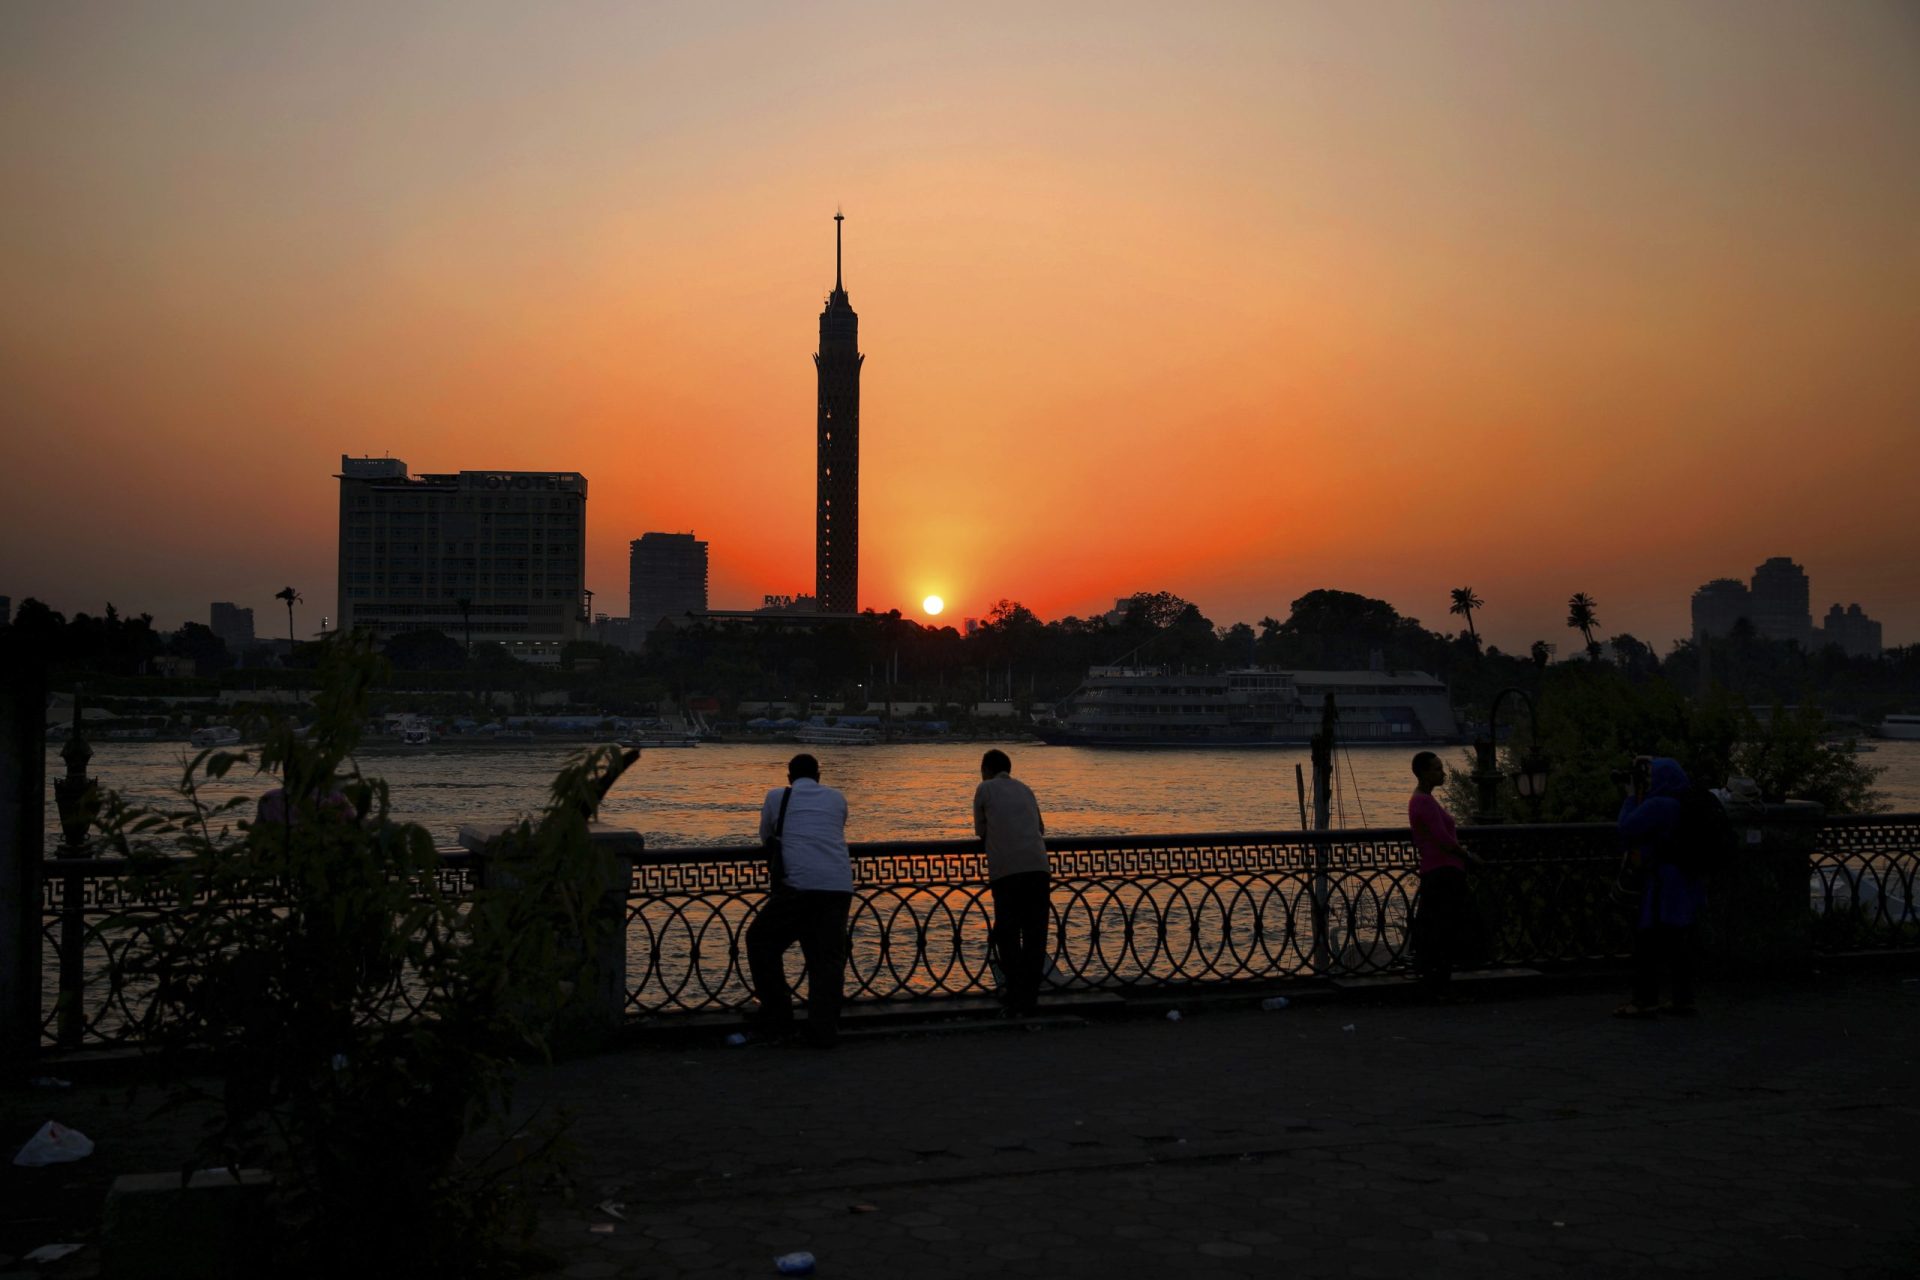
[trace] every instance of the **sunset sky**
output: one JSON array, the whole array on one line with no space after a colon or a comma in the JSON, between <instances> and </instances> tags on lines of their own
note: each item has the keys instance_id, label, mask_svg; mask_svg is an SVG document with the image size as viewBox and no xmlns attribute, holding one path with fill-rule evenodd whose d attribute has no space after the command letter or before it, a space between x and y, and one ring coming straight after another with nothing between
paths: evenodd
<instances>
[{"instance_id":1,"label":"sunset sky","mask_svg":"<svg viewBox=\"0 0 1920 1280\"><path fill-rule=\"evenodd\" d=\"M1666 644L1685 631L1690 590L1787 553L1813 576L1814 612L1858 600L1898 644L1920 637L1920 5L1829 2L1010 4L34 3L0 7L0 594L203 622L212 599L252 605L271 634L283 584L304 592L303 631L333 610L339 455L392 454L420 470L577 469L590 478L588 576L599 607L625 612L627 543L646 530L692 531L710 542L716 608L812 589L814 346L833 272L833 211L846 209L846 284L862 325L862 605L908 611L937 591L955 620L1011 596L1046 617L1097 612L1135 590L1184 594L1217 622L1255 621L1316 586L1363 591L1444 629L1448 587L1473 585L1494 644L1578 643L1563 621L1571 591L1595 595L1603 628Z\"/></svg>"}]
</instances>

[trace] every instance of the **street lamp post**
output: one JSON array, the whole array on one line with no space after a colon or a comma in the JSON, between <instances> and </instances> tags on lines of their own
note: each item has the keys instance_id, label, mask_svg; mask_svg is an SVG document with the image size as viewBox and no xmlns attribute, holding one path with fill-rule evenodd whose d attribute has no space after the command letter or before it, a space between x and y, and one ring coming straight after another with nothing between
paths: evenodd
<instances>
[{"instance_id":1,"label":"street lamp post","mask_svg":"<svg viewBox=\"0 0 1920 1280\"><path fill-rule=\"evenodd\" d=\"M1528 803L1534 817L1538 817L1550 767L1548 759L1539 749L1537 710L1531 697L1523 689L1508 687L1497 693L1490 710L1486 736L1475 743L1476 766L1472 775L1477 789L1477 802L1474 820L1478 826L1499 823L1498 792L1504 778L1497 761L1497 731L1500 706L1509 695L1517 695L1527 707L1531 734L1527 751L1512 779L1517 794Z\"/></svg>"}]
</instances>

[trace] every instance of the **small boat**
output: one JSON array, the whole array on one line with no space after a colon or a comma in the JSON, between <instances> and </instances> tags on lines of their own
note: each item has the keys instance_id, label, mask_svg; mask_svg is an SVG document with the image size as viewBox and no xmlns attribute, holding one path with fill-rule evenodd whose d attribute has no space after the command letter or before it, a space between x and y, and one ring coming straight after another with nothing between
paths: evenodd
<instances>
[{"instance_id":1,"label":"small boat","mask_svg":"<svg viewBox=\"0 0 1920 1280\"><path fill-rule=\"evenodd\" d=\"M214 748L237 745L242 741L242 735L236 727L225 725L215 725L193 730L189 739L190 745L195 748Z\"/></svg>"}]
</instances>

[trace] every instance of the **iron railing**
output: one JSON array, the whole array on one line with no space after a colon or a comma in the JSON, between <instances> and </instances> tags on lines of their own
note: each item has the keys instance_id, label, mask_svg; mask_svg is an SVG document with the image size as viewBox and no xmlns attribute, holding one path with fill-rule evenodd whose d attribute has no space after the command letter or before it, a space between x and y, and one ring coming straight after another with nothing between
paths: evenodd
<instances>
[{"instance_id":1,"label":"iron railing","mask_svg":"<svg viewBox=\"0 0 1920 1280\"><path fill-rule=\"evenodd\" d=\"M1408 926L1418 886L1417 855L1404 829L1365 829L1324 833L1277 832L1051 839L1052 905L1050 984L1060 990L1165 988L1393 972L1408 966ZM848 1000L895 1001L987 994L994 990L985 863L977 841L865 843L852 847L856 891L849 923ZM628 910L628 1011L635 1015L744 1008L751 1001L743 936L766 882L757 848L654 852L636 870ZM1568 825L1494 828L1462 833L1489 864L1474 881L1494 963L1550 964L1624 955L1631 940L1609 892L1620 855L1611 826Z\"/></svg>"},{"instance_id":2,"label":"iron railing","mask_svg":"<svg viewBox=\"0 0 1920 1280\"><path fill-rule=\"evenodd\" d=\"M1830 953L1920 948L1920 814L1834 816L1823 821L1810 863L1810 906L1812 913L1812 941L1816 951Z\"/></svg>"},{"instance_id":3,"label":"iron railing","mask_svg":"<svg viewBox=\"0 0 1920 1280\"><path fill-rule=\"evenodd\" d=\"M1051 984L1056 990L1161 990L1401 972L1409 966L1408 926L1418 887L1417 856L1404 829L1050 839L1053 867ZM994 990L985 863L976 840L856 844L847 995L853 1001L896 1002L985 994ZM743 935L765 891L758 848L649 850L634 869L627 903L625 1010L634 1018L742 1009L750 1002ZM1492 964L1552 967L1622 957L1631 949L1630 917L1615 891L1620 846L1610 823L1464 828L1461 839L1487 860L1472 878ZM142 988L115 979L120 961L145 941L128 913L166 909L161 896L132 899L125 860L48 859L43 876L43 1042L70 1046L138 1040L146 999ZM1920 947L1920 814L1829 818L1814 833L1808 906L1813 945L1821 952ZM472 884L471 854L446 855L442 888L463 892ZM412 995L403 982L393 994L403 1017Z\"/></svg>"}]
</instances>

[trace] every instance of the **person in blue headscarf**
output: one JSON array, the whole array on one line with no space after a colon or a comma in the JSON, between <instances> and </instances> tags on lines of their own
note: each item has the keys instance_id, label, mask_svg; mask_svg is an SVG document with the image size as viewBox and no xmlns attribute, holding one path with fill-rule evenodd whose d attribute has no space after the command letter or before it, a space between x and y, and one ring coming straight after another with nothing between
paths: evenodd
<instances>
[{"instance_id":1,"label":"person in blue headscarf","mask_svg":"<svg viewBox=\"0 0 1920 1280\"><path fill-rule=\"evenodd\" d=\"M1695 925L1706 900L1703 881L1683 869L1679 845L1683 797L1691 785L1679 762L1666 757L1637 757L1631 772L1630 790L1619 811L1618 828L1631 860L1637 861L1643 885L1635 934L1633 992L1631 1001L1615 1010L1616 1017L1645 1018L1661 1013L1694 1014L1693 963ZM1659 1004L1659 992L1663 977L1669 982L1669 1003Z\"/></svg>"}]
</instances>

